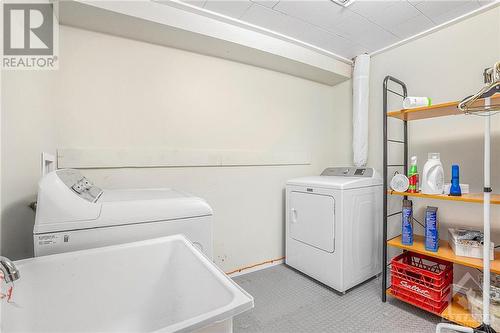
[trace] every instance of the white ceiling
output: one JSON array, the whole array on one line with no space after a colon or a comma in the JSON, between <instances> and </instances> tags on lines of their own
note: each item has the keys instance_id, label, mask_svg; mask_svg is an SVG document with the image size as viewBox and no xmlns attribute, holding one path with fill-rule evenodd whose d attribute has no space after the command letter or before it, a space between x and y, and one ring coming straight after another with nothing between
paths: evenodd
<instances>
[{"instance_id":1,"label":"white ceiling","mask_svg":"<svg viewBox=\"0 0 500 333\"><path fill-rule=\"evenodd\" d=\"M417 0L379 1L356 0L347 8L342 7L328 0L188 0L182 0L188 3L221 14L271 30L323 49L346 58L352 58L357 55L365 52L370 53L383 48L489 4L495 1L465 0L460 1L452 0L446 0L436 1L432 0L422 1Z\"/></svg>"}]
</instances>

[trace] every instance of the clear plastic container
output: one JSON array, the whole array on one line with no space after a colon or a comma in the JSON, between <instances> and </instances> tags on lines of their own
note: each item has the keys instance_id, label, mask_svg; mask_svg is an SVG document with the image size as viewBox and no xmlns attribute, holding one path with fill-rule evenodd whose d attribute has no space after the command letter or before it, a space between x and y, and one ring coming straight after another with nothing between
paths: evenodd
<instances>
[{"instance_id":1,"label":"clear plastic container","mask_svg":"<svg viewBox=\"0 0 500 333\"><path fill-rule=\"evenodd\" d=\"M466 293L469 311L474 320L478 322L482 322L483 309L482 302L482 292L479 290L469 289ZM500 331L500 305L492 303L490 305L490 323L492 327L496 332Z\"/></svg>"}]
</instances>

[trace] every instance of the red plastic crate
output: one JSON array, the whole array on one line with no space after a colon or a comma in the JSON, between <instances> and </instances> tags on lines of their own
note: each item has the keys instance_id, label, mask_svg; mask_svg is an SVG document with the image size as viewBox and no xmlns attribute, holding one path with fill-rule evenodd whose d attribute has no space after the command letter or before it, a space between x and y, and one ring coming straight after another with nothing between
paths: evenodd
<instances>
[{"instance_id":1,"label":"red plastic crate","mask_svg":"<svg viewBox=\"0 0 500 333\"><path fill-rule=\"evenodd\" d=\"M391 271L391 285L398 288L402 289L406 289L422 296L428 298L432 300L439 300L449 293L451 288L452 278L448 281L446 283L443 287L439 288L433 288L429 286L423 286L416 278L412 277L409 278L404 275L400 273L395 273Z\"/></svg>"},{"instance_id":2,"label":"red plastic crate","mask_svg":"<svg viewBox=\"0 0 500 333\"><path fill-rule=\"evenodd\" d=\"M424 309L431 312L440 313L449 303L451 292L451 287L453 280L453 263L421 254L410 252L405 252L394 258L391 263L391 289L397 297Z\"/></svg>"},{"instance_id":3,"label":"red plastic crate","mask_svg":"<svg viewBox=\"0 0 500 333\"><path fill-rule=\"evenodd\" d=\"M420 308L435 314L439 315L446 309L448 305L451 300L451 292L445 295L443 299L439 301L435 301L407 290L391 286L391 291L392 295L399 299L416 306Z\"/></svg>"}]
</instances>

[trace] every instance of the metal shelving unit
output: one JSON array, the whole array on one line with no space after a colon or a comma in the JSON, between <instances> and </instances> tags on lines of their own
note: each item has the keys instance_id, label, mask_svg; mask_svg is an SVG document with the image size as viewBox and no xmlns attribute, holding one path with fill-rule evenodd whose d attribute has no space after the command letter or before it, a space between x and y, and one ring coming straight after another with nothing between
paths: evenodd
<instances>
[{"instance_id":1,"label":"metal shelving unit","mask_svg":"<svg viewBox=\"0 0 500 333\"><path fill-rule=\"evenodd\" d=\"M388 97L394 95L404 99L407 95L407 88L404 82L391 76L386 76L383 82L383 182L384 186L383 201L383 250L382 291L381 296L384 303L389 295L394 296L388 286L387 276L388 270L388 246L418 253L422 253L433 257L440 258L461 265L480 269L484 267L481 259L477 259L455 256L449 245L446 241L440 241L440 249L436 252L429 252L425 250L422 236L416 236L416 242L411 246L402 246L400 236L395 237L391 239L387 239L388 222L390 217L401 214L401 211L394 213L388 214L388 196L398 196L405 199L409 197L416 197L424 199L472 203L483 203L484 193L473 193L465 194L459 197L452 197L444 195L428 195L420 193L409 193L395 192L388 189L389 167L402 167L404 173L408 175L408 122L412 121L446 116L463 115L457 108L459 102L448 102L425 107L392 111L388 112ZM461 295L457 294L446 309L438 315L450 321L469 327L477 327L480 323L473 319L467 308L467 300ZM388 143L404 144L404 161L400 164L394 165L388 164ZM403 127L403 140L388 139L388 117L401 120ZM491 263L491 271L500 273L500 253L496 253L494 259ZM496 205L500 204L500 194L491 194L490 204ZM491 103L500 103L500 93L491 97ZM479 107L485 105L485 100L478 100L473 104ZM389 84L398 87L399 92L390 88Z\"/></svg>"},{"instance_id":2,"label":"metal shelving unit","mask_svg":"<svg viewBox=\"0 0 500 333\"><path fill-rule=\"evenodd\" d=\"M386 190L388 187L388 167L403 167L405 176L408 172L408 127L407 120L402 119L404 128L403 131L403 140L398 140L388 139L388 115L388 94L390 93L400 97L403 99L407 96L407 88L404 82L391 76L386 76L383 82L383 190L383 250L382 273L382 301L386 303L387 277L387 223L389 217L400 214L402 212L395 213L388 215L387 203L388 195ZM404 145L404 162L400 165L388 165L388 142ZM398 85L401 90L401 93L391 89L388 86L390 82ZM407 199L406 195L403 199Z\"/></svg>"}]
</instances>

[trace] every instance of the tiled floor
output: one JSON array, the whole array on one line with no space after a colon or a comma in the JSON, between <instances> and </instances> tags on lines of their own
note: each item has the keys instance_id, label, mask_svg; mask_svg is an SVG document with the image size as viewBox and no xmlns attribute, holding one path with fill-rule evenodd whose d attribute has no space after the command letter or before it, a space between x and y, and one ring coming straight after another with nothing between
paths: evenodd
<instances>
[{"instance_id":1,"label":"tiled floor","mask_svg":"<svg viewBox=\"0 0 500 333\"><path fill-rule=\"evenodd\" d=\"M255 298L255 308L236 317L234 321L234 332L239 333L288 333L353 332L362 333L366 332L385 333L434 332L435 326L441 319L424 311L400 301L389 298L387 303L382 303L380 297L380 279L373 279L351 290L345 295L341 296L327 287L292 269L285 265L281 265L233 278L237 283Z\"/></svg>"}]
</instances>

